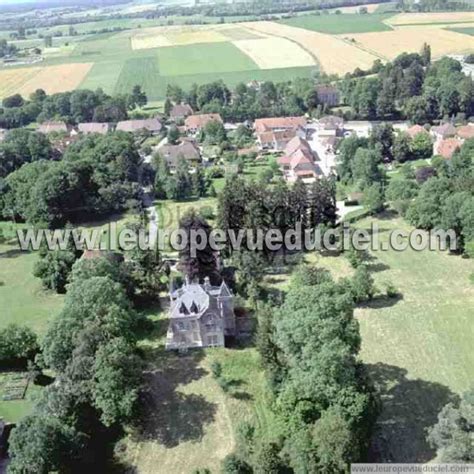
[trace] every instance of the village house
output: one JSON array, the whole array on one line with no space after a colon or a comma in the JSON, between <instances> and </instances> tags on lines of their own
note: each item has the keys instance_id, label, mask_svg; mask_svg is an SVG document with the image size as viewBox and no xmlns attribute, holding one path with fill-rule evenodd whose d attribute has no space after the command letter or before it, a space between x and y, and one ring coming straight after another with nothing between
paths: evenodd
<instances>
[{"instance_id":1,"label":"village house","mask_svg":"<svg viewBox=\"0 0 474 474\"><path fill-rule=\"evenodd\" d=\"M165 346L167 350L178 349L186 349L198 347L223 347L225 343L225 336L236 336L236 325L232 294L224 282L218 286L210 285L210 279L206 277L203 284L186 280L185 284L180 288L170 292L171 307L169 312L170 317Z\"/></svg>"},{"instance_id":2,"label":"village house","mask_svg":"<svg viewBox=\"0 0 474 474\"><path fill-rule=\"evenodd\" d=\"M468 125L462 126L458 128L457 129L456 135L460 138L464 140L471 139L469 138L474 138L474 123L469 123Z\"/></svg>"},{"instance_id":3,"label":"village house","mask_svg":"<svg viewBox=\"0 0 474 474\"><path fill-rule=\"evenodd\" d=\"M187 133L191 134L195 134L199 132L203 128L204 128L207 123L214 121L221 123L224 123L220 115L215 113L210 114L204 114L192 115L188 116L185 120L185 128Z\"/></svg>"},{"instance_id":4,"label":"village house","mask_svg":"<svg viewBox=\"0 0 474 474\"><path fill-rule=\"evenodd\" d=\"M162 130L162 125L159 119L155 118L151 118L147 119L141 119L121 121L117 123L116 131L122 131L132 133L138 132L144 130L146 130L153 134L157 134Z\"/></svg>"},{"instance_id":5,"label":"village house","mask_svg":"<svg viewBox=\"0 0 474 474\"><path fill-rule=\"evenodd\" d=\"M323 173L320 167L316 162L319 158L316 152L312 150L309 144L305 139L298 137L294 137L287 145L282 156L277 161L281 168L284 177L288 182L292 183L299 179L308 184L323 176Z\"/></svg>"},{"instance_id":6,"label":"village house","mask_svg":"<svg viewBox=\"0 0 474 474\"><path fill-rule=\"evenodd\" d=\"M184 158L190 166L195 168L201 161L201 157L200 152L194 141L184 139L179 143L174 145L172 144L165 144L158 149L159 154L166 160L171 173L175 172L180 157Z\"/></svg>"},{"instance_id":7,"label":"village house","mask_svg":"<svg viewBox=\"0 0 474 474\"><path fill-rule=\"evenodd\" d=\"M456 151L460 149L464 141L456 137L450 137L452 138L447 138L443 140L436 142L434 150L434 154L441 156L446 159L451 159L453 155Z\"/></svg>"},{"instance_id":8,"label":"village house","mask_svg":"<svg viewBox=\"0 0 474 474\"><path fill-rule=\"evenodd\" d=\"M328 115L320 118L316 123L316 127L319 136L339 136L343 134L344 130L344 122L343 118L336 116L332 115Z\"/></svg>"},{"instance_id":9,"label":"village house","mask_svg":"<svg viewBox=\"0 0 474 474\"><path fill-rule=\"evenodd\" d=\"M254 128L257 138L257 142L261 150L283 151L287 144L295 137L306 138L306 129L307 123L305 117L277 117L275 118L268 118L256 119L254 123Z\"/></svg>"},{"instance_id":10,"label":"village house","mask_svg":"<svg viewBox=\"0 0 474 474\"><path fill-rule=\"evenodd\" d=\"M37 131L40 133L47 134L55 132L58 133L64 133L68 134L72 132L72 127L68 126L65 122L61 121L46 121L39 125Z\"/></svg>"},{"instance_id":11,"label":"village house","mask_svg":"<svg viewBox=\"0 0 474 474\"><path fill-rule=\"evenodd\" d=\"M435 139L433 146L433 155L439 155L446 159L450 159L457 150L460 149L465 140L474 137L474 124L470 124L456 128L451 124L445 124L439 127L432 127L431 132Z\"/></svg>"},{"instance_id":12,"label":"village house","mask_svg":"<svg viewBox=\"0 0 474 474\"><path fill-rule=\"evenodd\" d=\"M112 131L112 126L108 123L91 122L87 123L79 123L78 127L78 131L83 134L87 134L96 133L105 135L110 131Z\"/></svg>"},{"instance_id":13,"label":"village house","mask_svg":"<svg viewBox=\"0 0 474 474\"><path fill-rule=\"evenodd\" d=\"M189 104L175 104L170 111L170 119L174 121L181 121L185 120L186 117L193 114L193 110Z\"/></svg>"},{"instance_id":14,"label":"village house","mask_svg":"<svg viewBox=\"0 0 474 474\"><path fill-rule=\"evenodd\" d=\"M437 141L443 140L450 137L454 137L456 135L457 131L455 127L450 123L446 123L444 124L439 126L435 126L431 128L430 132L434 139Z\"/></svg>"},{"instance_id":15,"label":"village house","mask_svg":"<svg viewBox=\"0 0 474 474\"><path fill-rule=\"evenodd\" d=\"M420 133L428 133L426 129L423 127L417 124L407 129L406 132L412 139L417 135Z\"/></svg>"},{"instance_id":16,"label":"village house","mask_svg":"<svg viewBox=\"0 0 474 474\"><path fill-rule=\"evenodd\" d=\"M316 86L316 90L319 101L321 103L332 107L338 105L340 102L340 94L337 88L333 86L329 85L320 85Z\"/></svg>"}]
</instances>

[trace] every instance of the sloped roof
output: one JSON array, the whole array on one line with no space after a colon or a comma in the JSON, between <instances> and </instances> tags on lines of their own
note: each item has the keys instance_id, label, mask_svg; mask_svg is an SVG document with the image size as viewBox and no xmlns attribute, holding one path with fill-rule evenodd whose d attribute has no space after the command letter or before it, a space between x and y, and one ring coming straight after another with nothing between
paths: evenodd
<instances>
[{"instance_id":1,"label":"sloped roof","mask_svg":"<svg viewBox=\"0 0 474 474\"><path fill-rule=\"evenodd\" d=\"M455 136L457 131L455 127L450 123L445 123L445 124L438 126L432 127L431 130L434 133L444 138Z\"/></svg>"},{"instance_id":2,"label":"sloped roof","mask_svg":"<svg viewBox=\"0 0 474 474\"><path fill-rule=\"evenodd\" d=\"M457 129L457 136L463 139L467 139L472 138L474 137L474 124L467 124L469 125L462 126Z\"/></svg>"},{"instance_id":3,"label":"sloped roof","mask_svg":"<svg viewBox=\"0 0 474 474\"><path fill-rule=\"evenodd\" d=\"M446 159L450 159L453 155L455 151L459 149L462 145L462 141L456 138L448 138L441 141L438 147L437 152L441 156Z\"/></svg>"},{"instance_id":4,"label":"sloped roof","mask_svg":"<svg viewBox=\"0 0 474 474\"><path fill-rule=\"evenodd\" d=\"M200 160L200 153L194 142L187 140L183 140L182 142L176 145L166 144L159 148L158 152L169 162L175 165L181 156L187 160Z\"/></svg>"},{"instance_id":5,"label":"sloped roof","mask_svg":"<svg viewBox=\"0 0 474 474\"><path fill-rule=\"evenodd\" d=\"M170 116L173 117L186 117L189 115L193 114L193 110L189 104L177 104L172 107L172 108L170 112Z\"/></svg>"},{"instance_id":6,"label":"sloped roof","mask_svg":"<svg viewBox=\"0 0 474 474\"><path fill-rule=\"evenodd\" d=\"M37 130L38 132L46 134L53 132L67 132L70 130L69 129L65 122L61 121L46 121L39 126Z\"/></svg>"},{"instance_id":7,"label":"sloped roof","mask_svg":"<svg viewBox=\"0 0 474 474\"><path fill-rule=\"evenodd\" d=\"M305 127L307 123L306 118L302 116L297 117L293 116L291 117L282 117L264 118L256 119L254 123L254 128L257 133L262 133L262 132L280 129L296 129L299 127Z\"/></svg>"},{"instance_id":8,"label":"sloped roof","mask_svg":"<svg viewBox=\"0 0 474 474\"><path fill-rule=\"evenodd\" d=\"M423 127L417 124L407 129L406 132L411 138L414 138L417 134L422 133L427 133L426 129Z\"/></svg>"},{"instance_id":9,"label":"sloped roof","mask_svg":"<svg viewBox=\"0 0 474 474\"><path fill-rule=\"evenodd\" d=\"M206 114L192 115L188 116L185 120L185 125L187 129L199 129L204 127L208 123L212 121L216 121L222 123L223 123L222 119L220 114L212 113L210 114Z\"/></svg>"},{"instance_id":10,"label":"sloped roof","mask_svg":"<svg viewBox=\"0 0 474 474\"><path fill-rule=\"evenodd\" d=\"M121 121L117 123L116 130L120 131L131 132L135 132L144 129L154 132L160 131L162 127L161 121L156 118L151 118L147 119L142 119Z\"/></svg>"},{"instance_id":11,"label":"sloped roof","mask_svg":"<svg viewBox=\"0 0 474 474\"><path fill-rule=\"evenodd\" d=\"M296 136L290 140L286 146L284 152L286 155L290 155L296 151L296 150L301 149L311 150L309 143L305 139L298 137L300 136Z\"/></svg>"},{"instance_id":12,"label":"sloped roof","mask_svg":"<svg viewBox=\"0 0 474 474\"><path fill-rule=\"evenodd\" d=\"M105 134L109 131L111 130L111 125L108 123L91 122L87 123L79 123L78 128L79 132L86 134L90 133L94 133Z\"/></svg>"}]
</instances>

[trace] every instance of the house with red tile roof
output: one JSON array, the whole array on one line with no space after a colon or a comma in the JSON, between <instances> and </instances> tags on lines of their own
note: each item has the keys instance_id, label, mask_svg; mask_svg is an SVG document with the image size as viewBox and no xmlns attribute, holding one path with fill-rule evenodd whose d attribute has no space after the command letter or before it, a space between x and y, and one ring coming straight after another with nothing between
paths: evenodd
<instances>
[{"instance_id":1,"label":"house with red tile roof","mask_svg":"<svg viewBox=\"0 0 474 474\"><path fill-rule=\"evenodd\" d=\"M457 128L457 132L456 135L460 138L464 140L471 139L469 138L474 138L474 123L469 123L468 125L462 126Z\"/></svg>"},{"instance_id":2,"label":"house with red tile roof","mask_svg":"<svg viewBox=\"0 0 474 474\"><path fill-rule=\"evenodd\" d=\"M257 137L257 141L260 148L261 149L277 151L283 151L288 143L295 137L304 138L306 137L306 127L307 123L305 117L277 117L275 118L264 118L255 120L254 127Z\"/></svg>"},{"instance_id":3,"label":"house with red tile roof","mask_svg":"<svg viewBox=\"0 0 474 474\"><path fill-rule=\"evenodd\" d=\"M411 138L413 138L420 133L428 133L426 129L423 127L417 124L407 129L406 132Z\"/></svg>"},{"instance_id":4,"label":"house with red tile roof","mask_svg":"<svg viewBox=\"0 0 474 474\"><path fill-rule=\"evenodd\" d=\"M220 115L221 114L213 113L208 114L204 114L190 115L185 119L185 127L187 132L193 134L198 132L208 123L214 121L221 123L224 123Z\"/></svg>"},{"instance_id":5,"label":"house with red tile roof","mask_svg":"<svg viewBox=\"0 0 474 474\"><path fill-rule=\"evenodd\" d=\"M464 141L458 138L453 137L451 138L447 138L438 142L435 154L441 156L446 159L451 159L453 155L456 151L460 149Z\"/></svg>"},{"instance_id":6,"label":"house with red tile roof","mask_svg":"<svg viewBox=\"0 0 474 474\"><path fill-rule=\"evenodd\" d=\"M323 176L323 172L317 162L319 158L316 153L311 148L306 140L299 137L294 137L286 146L283 155L277 161L281 168L285 179L289 182L294 182L298 179L302 179L306 183L311 183Z\"/></svg>"}]
</instances>

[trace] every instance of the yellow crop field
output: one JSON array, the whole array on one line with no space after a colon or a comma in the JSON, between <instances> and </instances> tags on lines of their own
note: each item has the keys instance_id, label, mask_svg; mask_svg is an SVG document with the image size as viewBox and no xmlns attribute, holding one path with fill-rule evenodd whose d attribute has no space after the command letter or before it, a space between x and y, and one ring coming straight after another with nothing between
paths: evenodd
<instances>
[{"instance_id":1,"label":"yellow crop field","mask_svg":"<svg viewBox=\"0 0 474 474\"><path fill-rule=\"evenodd\" d=\"M131 36L131 41L132 49L136 50L170 46L220 42L229 41L228 37L218 31L220 25L216 25L208 26L205 25L201 26L176 26L166 27L148 28L144 31L139 31Z\"/></svg>"},{"instance_id":2,"label":"yellow crop field","mask_svg":"<svg viewBox=\"0 0 474 474\"><path fill-rule=\"evenodd\" d=\"M387 59L393 59L398 55L404 52L419 52L424 43L431 45L432 57L435 59L447 54L460 54L474 51L474 37L452 31L440 29L408 27L391 31L345 35L341 36L355 40L357 46L371 51Z\"/></svg>"},{"instance_id":3,"label":"yellow crop field","mask_svg":"<svg viewBox=\"0 0 474 474\"><path fill-rule=\"evenodd\" d=\"M354 46L340 38L333 36L277 23L264 21L243 24L248 28L255 31L284 38L297 43L317 60L323 70L327 73L333 73L344 74L352 71L356 68L369 69L378 57L377 55Z\"/></svg>"},{"instance_id":4,"label":"yellow crop field","mask_svg":"<svg viewBox=\"0 0 474 474\"><path fill-rule=\"evenodd\" d=\"M389 18L385 22L392 26L415 24L422 24L439 23L445 24L467 22L474 22L474 12L433 12L429 13L402 13Z\"/></svg>"},{"instance_id":5,"label":"yellow crop field","mask_svg":"<svg viewBox=\"0 0 474 474\"><path fill-rule=\"evenodd\" d=\"M92 67L92 63L78 63L74 64L69 64L41 67L34 76L16 87L15 91L21 94L22 96L27 97L33 92L38 89L42 89L48 94L70 91L76 89L85 77Z\"/></svg>"},{"instance_id":6,"label":"yellow crop field","mask_svg":"<svg viewBox=\"0 0 474 474\"><path fill-rule=\"evenodd\" d=\"M307 66L315 65L315 60L311 55L295 43L284 38L274 37L267 38L234 41L233 44L246 54L258 65L260 69L268 69L292 67Z\"/></svg>"},{"instance_id":7,"label":"yellow crop field","mask_svg":"<svg viewBox=\"0 0 474 474\"><path fill-rule=\"evenodd\" d=\"M31 80L38 74L41 68L37 67L33 67L29 68L9 69L4 69L0 70L0 98L7 97L17 92L22 85Z\"/></svg>"}]
</instances>

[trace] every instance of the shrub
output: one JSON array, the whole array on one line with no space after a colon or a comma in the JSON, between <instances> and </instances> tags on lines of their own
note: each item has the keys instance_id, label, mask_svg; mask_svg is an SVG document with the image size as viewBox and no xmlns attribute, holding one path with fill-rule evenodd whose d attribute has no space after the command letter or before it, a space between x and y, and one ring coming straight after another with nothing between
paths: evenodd
<instances>
[{"instance_id":1,"label":"shrub","mask_svg":"<svg viewBox=\"0 0 474 474\"><path fill-rule=\"evenodd\" d=\"M0 331L0 366L4 367L17 366L22 366L26 365L27 360L32 359L39 349L39 347L36 334L29 327L22 327L15 324L10 324L7 327Z\"/></svg>"},{"instance_id":2,"label":"shrub","mask_svg":"<svg viewBox=\"0 0 474 474\"><path fill-rule=\"evenodd\" d=\"M215 379L219 379L221 377L222 373L222 366L220 362L216 361L213 361L210 366L211 372L212 374Z\"/></svg>"},{"instance_id":3,"label":"shrub","mask_svg":"<svg viewBox=\"0 0 474 474\"><path fill-rule=\"evenodd\" d=\"M387 282L385 287L386 289L386 293L387 297L392 298L394 298L398 296L399 294L399 292L392 282Z\"/></svg>"},{"instance_id":4,"label":"shrub","mask_svg":"<svg viewBox=\"0 0 474 474\"><path fill-rule=\"evenodd\" d=\"M222 463L222 474L251 474L252 470L249 464L239 458L234 454L228 454L224 459Z\"/></svg>"}]
</instances>

